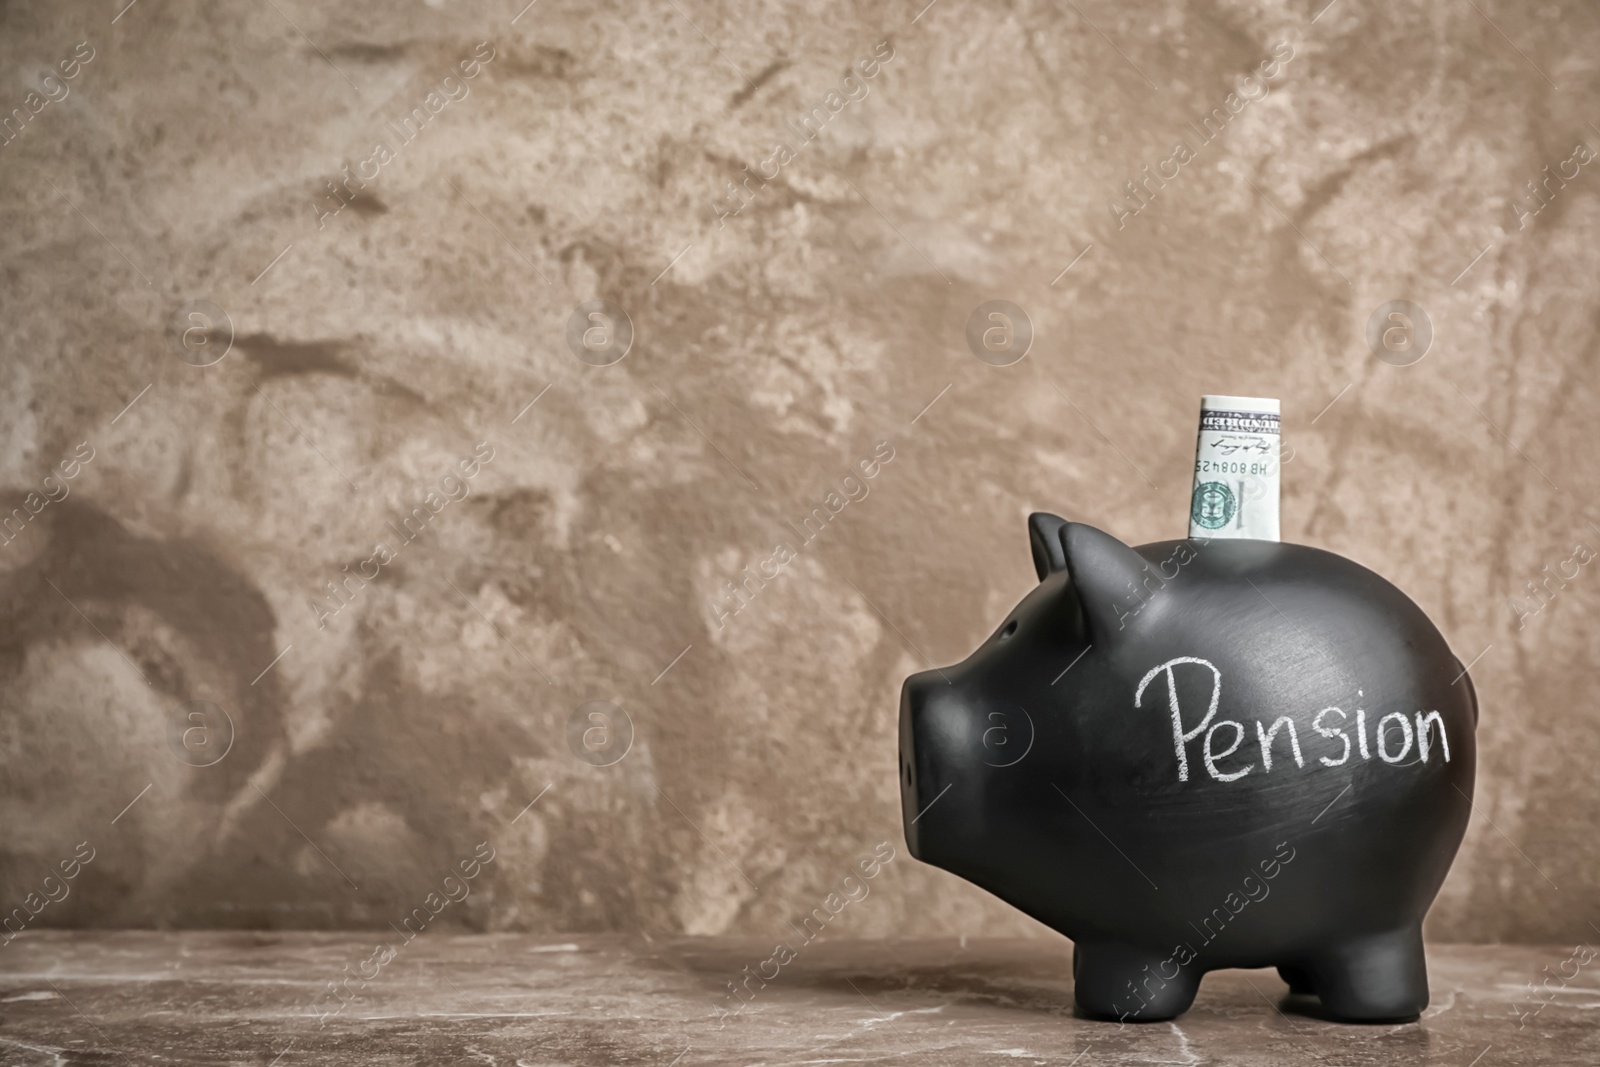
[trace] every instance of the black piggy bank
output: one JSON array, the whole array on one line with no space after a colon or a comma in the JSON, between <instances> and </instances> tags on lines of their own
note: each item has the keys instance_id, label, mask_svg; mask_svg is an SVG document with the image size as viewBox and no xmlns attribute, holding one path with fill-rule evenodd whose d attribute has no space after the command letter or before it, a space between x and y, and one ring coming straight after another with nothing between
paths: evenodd
<instances>
[{"instance_id":1,"label":"black piggy bank","mask_svg":"<svg viewBox=\"0 0 1600 1067\"><path fill-rule=\"evenodd\" d=\"M1219 968L1276 966L1294 994L1316 995L1327 1018L1371 1022L1414 1021L1429 1002L1421 924L1456 852L1472 809L1477 705L1470 677L1423 612L1393 585L1354 562L1312 547L1256 540L1167 541L1133 548L1090 526L1036 513L1029 522L1040 583L964 663L908 678L900 702L900 753L904 828L911 855L966 878L1072 939L1076 1005L1090 1017L1127 1021L1168 1020L1190 1007L1204 973Z\"/></svg>"}]
</instances>

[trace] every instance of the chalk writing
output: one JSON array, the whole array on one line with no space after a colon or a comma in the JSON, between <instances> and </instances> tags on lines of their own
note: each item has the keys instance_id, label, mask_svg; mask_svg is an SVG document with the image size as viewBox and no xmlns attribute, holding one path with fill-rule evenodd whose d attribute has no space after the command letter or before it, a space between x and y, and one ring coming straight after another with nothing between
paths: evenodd
<instances>
[{"instance_id":1,"label":"chalk writing","mask_svg":"<svg viewBox=\"0 0 1600 1067\"><path fill-rule=\"evenodd\" d=\"M1217 765L1235 756L1249 735L1244 721L1217 718L1222 688L1222 671L1206 659L1185 656L1173 658L1149 670L1138 684L1134 696L1134 707L1141 708L1146 689L1161 675L1165 677L1178 781L1189 781L1189 743L1199 740L1204 769L1213 780L1235 782L1258 769L1256 762L1233 763L1230 770ZM1355 746L1362 760L1372 760L1374 746L1378 760L1393 765L1427 763L1436 749L1446 764L1450 761L1450 748L1443 718L1437 710L1416 710L1413 718L1400 711L1391 711L1378 719L1370 742L1365 708L1356 708L1354 715ZM1307 767L1294 717L1283 715L1266 724L1259 720L1253 722L1260 772L1271 773L1274 766L1274 746L1281 732L1287 742L1277 750L1291 758L1297 770ZM1186 731L1179 702L1176 668L1187 664L1202 667L1211 672L1211 691L1207 710L1197 725ZM1310 729L1321 738L1341 743L1340 756L1319 755L1312 766L1340 767L1351 759L1353 746L1345 728L1323 722L1335 714L1342 726L1351 718L1341 707L1329 706L1317 711ZM1231 730L1219 743L1218 731ZM1287 767L1286 758L1277 765Z\"/></svg>"}]
</instances>

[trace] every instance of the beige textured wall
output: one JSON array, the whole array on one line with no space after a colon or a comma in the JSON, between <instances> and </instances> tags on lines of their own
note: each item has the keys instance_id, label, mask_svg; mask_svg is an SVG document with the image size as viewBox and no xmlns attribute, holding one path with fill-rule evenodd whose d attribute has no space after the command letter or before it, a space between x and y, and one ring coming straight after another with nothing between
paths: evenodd
<instances>
[{"instance_id":1,"label":"beige textured wall","mask_svg":"<svg viewBox=\"0 0 1600 1067\"><path fill-rule=\"evenodd\" d=\"M65 861L78 875L34 924L376 926L399 920L487 841L495 856L437 922L471 928L777 934L886 839L902 850L839 925L848 934L1038 932L1004 905L903 855L894 763L897 685L910 670L963 657L1032 582L1023 518L1043 507L1139 541L1182 535L1201 392L1281 396L1286 430L1284 537L1347 553L1393 579L1427 609L1473 671L1483 703L1478 814L1430 923L1435 938L1585 940L1600 880L1594 677L1600 568L1582 564L1537 613L1512 608L1528 582L1595 546L1599 170L1573 158L1600 142L1596 10L1580 3L1041 3L778 3L767 0L348 4L105 2L0 5L0 109L23 108L0 152L0 487L25 516L0 548L0 901L9 911ZM962 336L972 309L994 298L1023 307L1036 334L1026 358L1006 367L978 361ZM565 339L575 307L600 297L624 307L636 333L625 359L605 367L579 361ZM1373 310L1395 298L1423 306L1434 334L1425 358L1404 367L1378 360L1364 338ZM635 731L624 759L591 767L568 747L573 710L594 699L620 704ZM874 450L892 456L809 545L788 532ZM206 367L179 359L192 300L227 312L232 349ZM789 540L797 554L736 615L715 607L724 582ZM1183 137L1195 153L1143 207L1110 205ZM380 541L395 555L334 615L322 587L372 557ZM1191 129L1283 43L1270 80L1242 84L1223 134L1204 144ZM387 527L433 491L437 514L410 544ZM339 212L327 186L347 165L377 175ZM838 111L808 144L785 121L831 104ZM877 48L891 59L832 101L851 65ZM388 124L430 103L437 112L408 144ZM222 328L188 335L192 362L227 347ZM739 201L726 194L747 167L778 174ZM86 41L71 81L39 81ZM443 82L484 41L474 79Z\"/></svg>"}]
</instances>

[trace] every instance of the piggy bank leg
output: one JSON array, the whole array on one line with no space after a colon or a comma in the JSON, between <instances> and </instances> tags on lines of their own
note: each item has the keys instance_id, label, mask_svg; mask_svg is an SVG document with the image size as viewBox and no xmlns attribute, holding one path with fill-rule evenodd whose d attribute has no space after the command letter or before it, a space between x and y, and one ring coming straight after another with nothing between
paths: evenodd
<instances>
[{"instance_id":1,"label":"piggy bank leg","mask_svg":"<svg viewBox=\"0 0 1600 1067\"><path fill-rule=\"evenodd\" d=\"M1353 939L1307 958L1299 968L1329 1014L1340 1020L1358 1022L1407 1022L1416 1020L1429 1001L1426 968L1420 926L1413 926L1397 931Z\"/></svg>"},{"instance_id":2,"label":"piggy bank leg","mask_svg":"<svg viewBox=\"0 0 1600 1067\"><path fill-rule=\"evenodd\" d=\"M1179 966L1168 953L1115 944L1075 944L1073 966L1076 1003L1082 1012L1091 1017L1122 1022L1153 1022L1170 1020L1190 1008L1198 989L1201 972Z\"/></svg>"},{"instance_id":3,"label":"piggy bank leg","mask_svg":"<svg viewBox=\"0 0 1600 1067\"><path fill-rule=\"evenodd\" d=\"M1284 965L1277 968L1280 977L1289 987L1291 995L1315 995L1315 989L1308 974L1302 968L1290 965Z\"/></svg>"}]
</instances>

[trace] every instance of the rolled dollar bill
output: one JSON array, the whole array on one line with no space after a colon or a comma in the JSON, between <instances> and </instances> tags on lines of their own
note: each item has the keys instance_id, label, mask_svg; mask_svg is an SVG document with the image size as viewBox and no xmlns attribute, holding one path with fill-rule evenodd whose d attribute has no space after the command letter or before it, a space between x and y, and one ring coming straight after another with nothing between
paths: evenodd
<instances>
[{"instance_id":1,"label":"rolled dollar bill","mask_svg":"<svg viewBox=\"0 0 1600 1067\"><path fill-rule=\"evenodd\" d=\"M1280 506L1279 476L1280 406L1277 399L1206 395L1202 397L1189 530L1191 539L1208 539L1216 537L1280 540L1279 510Z\"/></svg>"}]
</instances>

